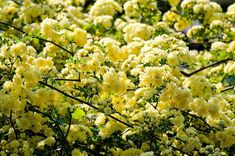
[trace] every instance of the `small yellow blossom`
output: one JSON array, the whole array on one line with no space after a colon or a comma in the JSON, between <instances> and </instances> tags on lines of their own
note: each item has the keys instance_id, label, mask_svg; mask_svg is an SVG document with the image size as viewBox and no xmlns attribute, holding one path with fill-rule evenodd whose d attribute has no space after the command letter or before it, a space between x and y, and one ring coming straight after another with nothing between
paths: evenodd
<instances>
[{"instance_id":1,"label":"small yellow blossom","mask_svg":"<svg viewBox=\"0 0 235 156\"><path fill-rule=\"evenodd\" d=\"M93 6L91 7L90 11L90 15L94 17L95 16L107 15L112 16L116 13L116 11L120 12L122 11L122 7L118 3L113 0L97 0Z\"/></svg>"},{"instance_id":2,"label":"small yellow blossom","mask_svg":"<svg viewBox=\"0 0 235 156\"><path fill-rule=\"evenodd\" d=\"M153 30L154 29L150 26L145 24L139 23L135 23L131 24L128 24L123 30L124 34L124 38L127 42L131 42L134 38L140 38L144 40L146 40L150 38L152 34Z\"/></svg>"},{"instance_id":3,"label":"small yellow blossom","mask_svg":"<svg viewBox=\"0 0 235 156\"><path fill-rule=\"evenodd\" d=\"M121 156L140 156L142 152L142 150L134 148L130 148L122 152Z\"/></svg>"},{"instance_id":4,"label":"small yellow blossom","mask_svg":"<svg viewBox=\"0 0 235 156\"><path fill-rule=\"evenodd\" d=\"M72 156L87 156L87 154L84 150L84 152L81 152L78 148L77 150L76 148L72 150Z\"/></svg>"},{"instance_id":5,"label":"small yellow blossom","mask_svg":"<svg viewBox=\"0 0 235 156\"><path fill-rule=\"evenodd\" d=\"M76 28L74 31L73 36L75 42L78 46L82 47L86 44L87 40L87 32L84 30L80 28Z\"/></svg>"}]
</instances>

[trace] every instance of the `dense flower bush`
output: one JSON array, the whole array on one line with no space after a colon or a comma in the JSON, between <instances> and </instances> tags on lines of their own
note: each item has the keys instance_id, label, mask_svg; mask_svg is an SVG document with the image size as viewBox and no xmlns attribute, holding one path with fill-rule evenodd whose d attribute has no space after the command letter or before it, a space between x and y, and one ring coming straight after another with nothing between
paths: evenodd
<instances>
[{"instance_id":1,"label":"dense flower bush","mask_svg":"<svg viewBox=\"0 0 235 156\"><path fill-rule=\"evenodd\" d=\"M234 60L235 46L235 4L230 5L225 13L219 4L205 0L170 0L166 2L150 0L38 0L10 1L0 0L0 147L0 156L35 155L68 155L77 156L94 155L139 156L168 155L232 155L235 151L235 97L233 89L235 84L235 64ZM163 3L170 8L165 11L160 9Z\"/></svg>"}]
</instances>

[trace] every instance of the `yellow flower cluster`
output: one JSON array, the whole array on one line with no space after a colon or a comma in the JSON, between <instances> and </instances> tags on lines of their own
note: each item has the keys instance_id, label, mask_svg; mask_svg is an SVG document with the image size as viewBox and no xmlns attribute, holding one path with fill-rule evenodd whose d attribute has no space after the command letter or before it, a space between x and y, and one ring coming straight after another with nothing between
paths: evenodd
<instances>
[{"instance_id":1,"label":"yellow flower cluster","mask_svg":"<svg viewBox=\"0 0 235 156\"><path fill-rule=\"evenodd\" d=\"M128 86L126 79L127 79L125 75L126 74L120 73L115 72L115 69L112 68L104 74L103 81L103 85L102 87L103 93L113 94L114 93L121 94L125 93L127 89L127 84Z\"/></svg>"},{"instance_id":2,"label":"yellow flower cluster","mask_svg":"<svg viewBox=\"0 0 235 156\"><path fill-rule=\"evenodd\" d=\"M178 87L176 83L169 83L163 91L163 92L160 96L160 100L158 104L158 108L161 109L172 107L173 107L181 109L186 109L188 108L188 104L190 103L192 99L189 89L185 88L182 88Z\"/></svg>"},{"instance_id":3,"label":"yellow flower cluster","mask_svg":"<svg viewBox=\"0 0 235 156\"><path fill-rule=\"evenodd\" d=\"M113 0L97 0L93 6L92 6L90 10L90 14L91 16L95 16L108 15L112 17L116 12L116 11L120 12L122 11L122 7L116 2Z\"/></svg>"},{"instance_id":4,"label":"yellow flower cluster","mask_svg":"<svg viewBox=\"0 0 235 156\"><path fill-rule=\"evenodd\" d=\"M127 42L131 42L132 41L136 38L140 38L144 40L146 40L150 38L152 34L153 28L150 26L145 24L139 23L132 23L134 24L129 24L123 29L124 35L124 37Z\"/></svg>"},{"instance_id":5,"label":"yellow flower cluster","mask_svg":"<svg viewBox=\"0 0 235 156\"><path fill-rule=\"evenodd\" d=\"M168 72L169 72L168 66L164 66L160 67L146 67L143 73L142 74L141 73L139 77L140 81L140 84L138 84L142 87L147 86L154 87L158 87L162 85L163 85L164 80L166 80Z\"/></svg>"},{"instance_id":6,"label":"yellow flower cluster","mask_svg":"<svg viewBox=\"0 0 235 156\"><path fill-rule=\"evenodd\" d=\"M0 1L0 35L0 155L23 155L27 156L43 154L52 155L109 155L132 156L175 155L231 155L235 142L234 116L235 108L235 98L233 92L229 91L234 85L235 62L223 59L234 58L235 51L234 4L228 7L227 12L223 12L220 5L209 0L168 0L171 9L161 13L161 3L154 0L99 0L95 1L83 0L55 0L37 1L33 0L17 1Z\"/></svg>"},{"instance_id":7,"label":"yellow flower cluster","mask_svg":"<svg viewBox=\"0 0 235 156\"><path fill-rule=\"evenodd\" d=\"M81 125L73 124L70 126L70 129L67 139L70 144L74 144L76 140L78 140L82 142L86 142L87 138L93 135L89 128L85 126Z\"/></svg>"},{"instance_id":8,"label":"yellow flower cluster","mask_svg":"<svg viewBox=\"0 0 235 156\"><path fill-rule=\"evenodd\" d=\"M189 13L189 16L192 18L198 18L198 19L203 21L204 24L208 24L209 23L215 19L220 19L218 18L222 16L221 15L222 9L220 5L216 3L209 0L186 0L181 3L182 11Z\"/></svg>"},{"instance_id":9,"label":"yellow flower cluster","mask_svg":"<svg viewBox=\"0 0 235 156\"><path fill-rule=\"evenodd\" d=\"M232 127L228 127L223 130L225 131L219 132L216 134L216 138L221 141L221 145L220 143L221 148L224 148L229 147L235 143L234 140L235 140L234 137L235 130L234 126L230 126Z\"/></svg>"}]
</instances>

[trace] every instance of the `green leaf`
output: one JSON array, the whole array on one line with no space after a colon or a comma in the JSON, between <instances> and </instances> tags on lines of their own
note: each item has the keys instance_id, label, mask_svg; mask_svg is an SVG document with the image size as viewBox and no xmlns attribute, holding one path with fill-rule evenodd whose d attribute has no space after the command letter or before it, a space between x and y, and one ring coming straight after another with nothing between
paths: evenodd
<instances>
[{"instance_id":1,"label":"green leaf","mask_svg":"<svg viewBox=\"0 0 235 156\"><path fill-rule=\"evenodd\" d=\"M85 116L85 112L80 108L78 108L73 112L72 117L73 118L79 120L83 118Z\"/></svg>"}]
</instances>

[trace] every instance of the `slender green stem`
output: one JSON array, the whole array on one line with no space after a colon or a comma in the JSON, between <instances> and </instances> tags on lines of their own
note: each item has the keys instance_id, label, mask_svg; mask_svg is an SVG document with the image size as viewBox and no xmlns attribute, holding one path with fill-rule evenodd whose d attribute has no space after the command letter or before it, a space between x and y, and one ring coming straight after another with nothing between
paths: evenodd
<instances>
[{"instance_id":1,"label":"slender green stem","mask_svg":"<svg viewBox=\"0 0 235 156\"><path fill-rule=\"evenodd\" d=\"M181 70L181 72L184 76L189 77L201 71L210 67L218 65L222 63L224 63L233 59L229 58L228 59L222 60L208 65L204 67L202 67L190 73L187 73Z\"/></svg>"}]
</instances>

